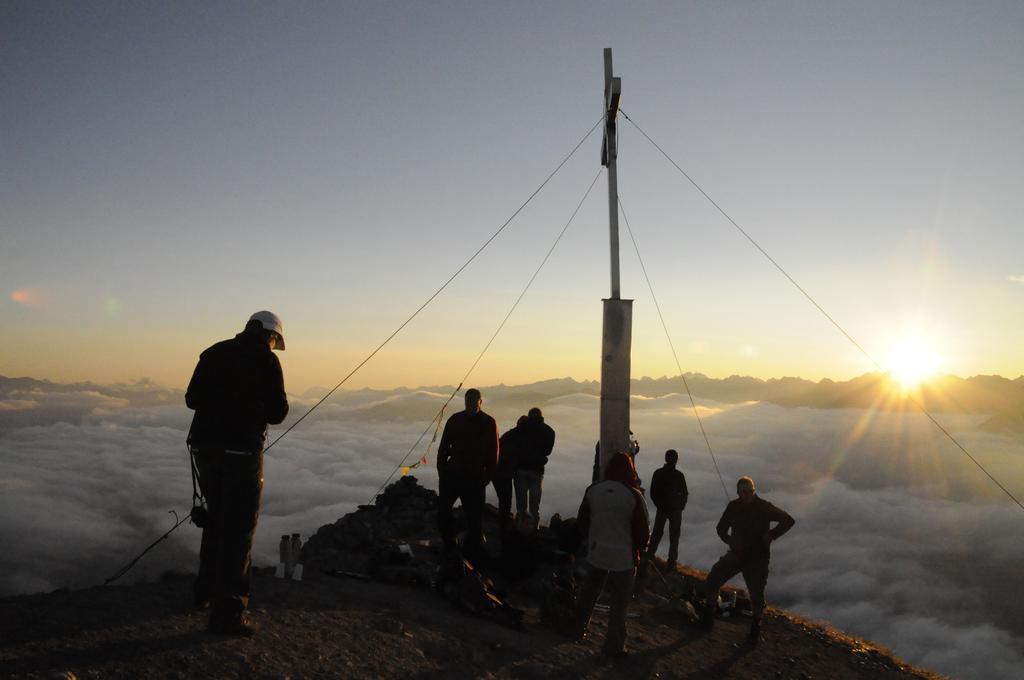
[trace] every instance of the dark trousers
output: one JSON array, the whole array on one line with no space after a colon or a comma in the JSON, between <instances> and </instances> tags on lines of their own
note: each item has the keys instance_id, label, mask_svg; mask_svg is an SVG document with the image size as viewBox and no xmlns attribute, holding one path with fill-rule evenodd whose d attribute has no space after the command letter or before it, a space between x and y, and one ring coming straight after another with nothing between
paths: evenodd
<instances>
[{"instance_id":1,"label":"dark trousers","mask_svg":"<svg viewBox=\"0 0 1024 680\"><path fill-rule=\"evenodd\" d=\"M682 510L663 510L658 507L656 514L648 551L649 555L654 556L663 536L666 520L669 525L669 537L668 560L672 562L678 561L678 547L681 530L681 518Z\"/></svg>"},{"instance_id":2,"label":"dark trousers","mask_svg":"<svg viewBox=\"0 0 1024 680\"><path fill-rule=\"evenodd\" d=\"M521 514L528 512L536 523L539 519L539 508L541 499L543 483L543 473L530 470L521 469L516 472L514 485L515 489L517 512Z\"/></svg>"},{"instance_id":3,"label":"dark trousers","mask_svg":"<svg viewBox=\"0 0 1024 680\"><path fill-rule=\"evenodd\" d=\"M454 478L443 474L439 477L438 502L438 525L447 553L455 550L457 544L453 522L452 510L456 500L460 500L467 525L463 543L463 549L466 557L473 559L479 555L482 538L482 516L485 500L486 484L479 481Z\"/></svg>"},{"instance_id":4,"label":"dark trousers","mask_svg":"<svg viewBox=\"0 0 1024 680\"><path fill-rule=\"evenodd\" d=\"M513 480L511 476L507 477L503 477L495 476L491 483L494 489L498 499L498 511L500 523L503 528L507 525L511 516L511 512L513 492Z\"/></svg>"},{"instance_id":5,"label":"dark trousers","mask_svg":"<svg viewBox=\"0 0 1024 680\"><path fill-rule=\"evenodd\" d=\"M750 594L753 620L760 622L766 604L765 591L769 569L769 557L743 560L731 551L719 559L717 563L711 569L706 582L706 617L713 617L717 603L718 592L722 585L739 573L742 573L745 583Z\"/></svg>"},{"instance_id":6,"label":"dark trousers","mask_svg":"<svg viewBox=\"0 0 1024 680\"><path fill-rule=\"evenodd\" d=\"M585 580L580 590L577 602L577 614L580 633L586 632L595 606L606 584L609 586L610 609L606 640L604 642L604 651L614 653L622 652L625 648L627 607L632 595L636 569L631 569L624 571L608 571L591 566Z\"/></svg>"},{"instance_id":7,"label":"dark trousers","mask_svg":"<svg viewBox=\"0 0 1024 680\"><path fill-rule=\"evenodd\" d=\"M263 481L263 452L238 452L200 448L195 458L199 474L200 485L208 506L208 519L202 533L199 572L194 584L194 593L197 601L207 600L211 603L210 621L220 623L238 621L247 607L250 593L251 548L259 514Z\"/></svg>"}]
</instances>

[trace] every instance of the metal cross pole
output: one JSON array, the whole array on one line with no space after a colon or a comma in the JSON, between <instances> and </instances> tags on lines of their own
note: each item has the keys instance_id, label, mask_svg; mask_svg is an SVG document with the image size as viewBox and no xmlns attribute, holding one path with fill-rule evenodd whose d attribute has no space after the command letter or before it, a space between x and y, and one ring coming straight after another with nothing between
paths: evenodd
<instances>
[{"instance_id":1,"label":"metal cross pole","mask_svg":"<svg viewBox=\"0 0 1024 680\"><path fill-rule=\"evenodd\" d=\"M618 208L617 183L617 117L619 102L621 95L621 78L612 76L612 52L610 48L604 48L605 85L604 92L605 118L605 128L602 147L602 163L607 169L608 182L611 272L611 299L620 299Z\"/></svg>"},{"instance_id":2,"label":"metal cross pole","mask_svg":"<svg viewBox=\"0 0 1024 680\"><path fill-rule=\"evenodd\" d=\"M602 150L602 163L608 170L611 265L611 298L603 300L603 321L600 418L600 434L597 477L603 480L606 464L614 453L630 451L629 404L630 384L631 323L632 300L620 300L617 174L616 162L617 152L616 122L621 91L621 79L613 76L611 48L604 48L605 87L604 91L605 129Z\"/></svg>"}]
</instances>

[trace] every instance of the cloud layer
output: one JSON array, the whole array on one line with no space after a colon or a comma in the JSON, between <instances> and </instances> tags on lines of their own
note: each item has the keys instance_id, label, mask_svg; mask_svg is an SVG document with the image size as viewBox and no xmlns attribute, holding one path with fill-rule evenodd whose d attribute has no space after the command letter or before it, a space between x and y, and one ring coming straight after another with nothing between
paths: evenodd
<instances>
[{"instance_id":1,"label":"cloud layer","mask_svg":"<svg viewBox=\"0 0 1024 680\"><path fill-rule=\"evenodd\" d=\"M900 412L876 413L855 409L786 408L758 403L697 402L727 489L720 482L685 395L633 399L632 427L642 444L638 470L647 482L667 448L678 449L691 491L679 554L683 561L707 570L724 550L713 529L738 476L748 473L757 480L760 494L794 514L798 525L774 547L769 601L885 644L909 661L959 677L1010 677L1024 662L1024 601L1009 596L1024 557L1020 512L922 416ZM119 392L116 397L83 388L77 391L11 394L0 400L0 412L23 414L0 434L0 543L10 547L0 555L0 595L98 584L174 523L167 510L187 510L191 489L184 437L191 414L181 406ZM404 394L349 393L327 404L266 454L264 506L254 550L256 563L273 564L279 535L298 531L306 536L372 498L448 395L426 390ZM559 436L545 479L542 513L573 515L590 476L599 399L583 393L545 399L539 390L536 398ZM1010 489L1024 490L1024 441L979 429L984 416L943 416L943 424ZM150 578L168 569L194 570L199 532L187 523L139 563L130 578ZM485 408L507 429L524 409L521 402L485 394ZM416 472L425 486L437 485L432 465ZM409 458L416 461L426 448L429 435ZM294 418L305 411L301 402L293 404Z\"/></svg>"}]
</instances>

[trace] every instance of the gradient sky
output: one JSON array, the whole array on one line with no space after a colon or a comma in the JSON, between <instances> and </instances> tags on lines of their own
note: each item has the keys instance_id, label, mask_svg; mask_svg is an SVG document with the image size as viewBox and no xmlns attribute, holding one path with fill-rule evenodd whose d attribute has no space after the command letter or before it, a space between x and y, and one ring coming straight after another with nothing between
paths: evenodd
<instances>
[{"instance_id":1,"label":"gradient sky","mask_svg":"<svg viewBox=\"0 0 1024 680\"><path fill-rule=\"evenodd\" d=\"M601 115L602 47L613 47L624 109L880 361L906 333L916 333L942 356L948 373L1020 375L1024 366L1024 193L1024 69L1024 5L1018 2L440 3L75 3L5 2L0 8L0 284L4 329L0 373L60 380L130 381L144 376L172 386L184 386L202 348L239 330L250 312L269 307L284 318L289 350L281 355L290 391L334 384L424 301L518 207ZM620 124L620 193L685 370L707 373L846 378L871 368L855 349L624 120ZM353 387L456 383L482 349L598 171L600 136L593 136L528 208L452 286L349 384ZM608 296L607 189L602 178L548 264L470 381L481 384L599 376L600 298ZM633 375L666 376L677 372L627 236L623 231L623 296L635 298Z\"/></svg>"}]
</instances>

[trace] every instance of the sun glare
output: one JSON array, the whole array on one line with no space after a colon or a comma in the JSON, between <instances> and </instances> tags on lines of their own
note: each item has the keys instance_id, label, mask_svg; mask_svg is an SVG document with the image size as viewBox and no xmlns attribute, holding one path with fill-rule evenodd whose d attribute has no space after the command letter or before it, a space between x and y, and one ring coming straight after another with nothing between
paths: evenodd
<instances>
[{"instance_id":1,"label":"sun glare","mask_svg":"<svg viewBox=\"0 0 1024 680\"><path fill-rule=\"evenodd\" d=\"M916 389L923 382L937 373L941 365L941 358L935 351L918 337L914 336L909 336L902 339L897 345L893 347L888 356L887 367L888 372L900 385L905 390Z\"/></svg>"}]
</instances>

